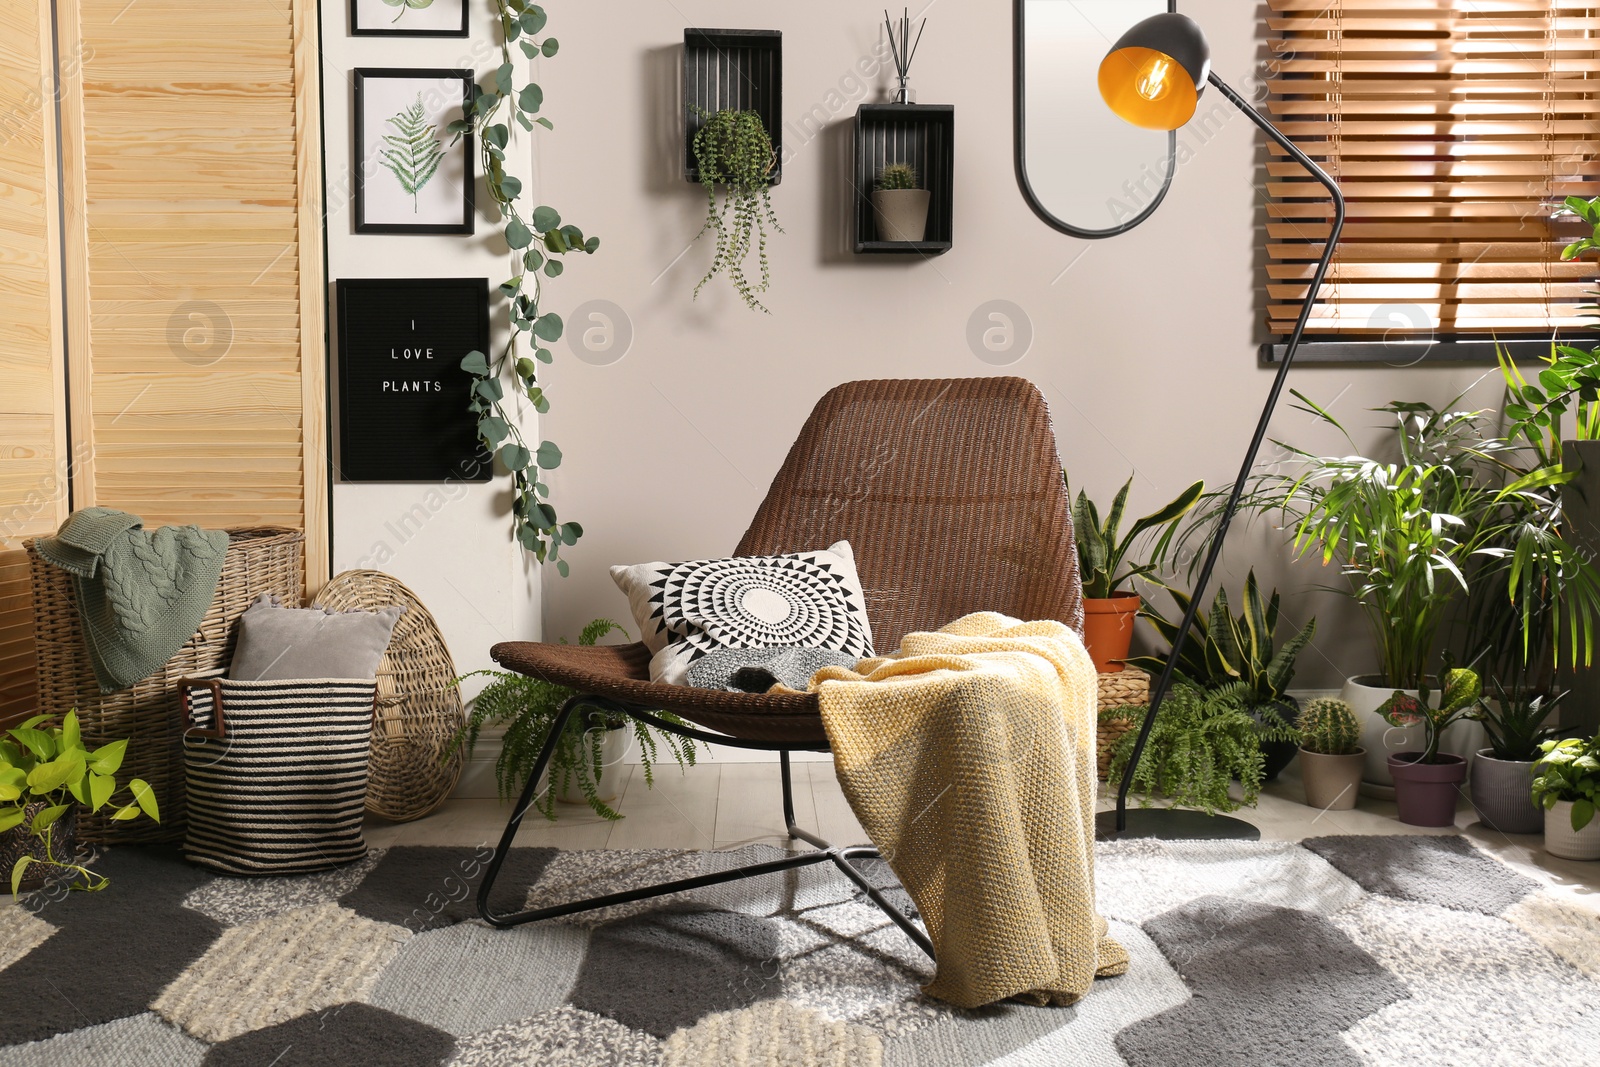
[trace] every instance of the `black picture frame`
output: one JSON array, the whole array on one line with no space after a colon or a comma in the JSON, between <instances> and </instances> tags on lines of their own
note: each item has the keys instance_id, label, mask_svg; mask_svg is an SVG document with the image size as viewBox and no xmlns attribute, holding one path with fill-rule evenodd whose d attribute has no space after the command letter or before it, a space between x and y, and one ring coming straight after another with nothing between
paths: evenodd
<instances>
[{"instance_id":1,"label":"black picture frame","mask_svg":"<svg viewBox=\"0 0 1600 1067\"><path fill-rule=\"evenodd\" d=\"M477 432L477 415L468 409L474 378L459 365L468 351L490 351L489 284L488 278L441 278L437 279L339 279L335 284L338 350L339 413L338 480L346 482L487 482L492 476L492 457L482 449Z\"/></svg>"},{"instance_id":2,"label":"black picture frame","mask_svg":"<svg viewBox=\"0 0 1600 1067\"><path fill-rule=\"evenodd\" d=\"M460 222L400 222L390 218L370 219L368 196L368 132L365 112L370 83L383 80L423 83L460 81L461 88L461 117L471 99L475 80L475 72L466 69L420 68L356 68L353 72L353 121L352 168L354 199L354 233L359 234L419 235L472 235L475 231L475 205L476 161L473 132L469 129L452 144L441 123L437 123L448 153L460 153L462 158ZM452 112L442 111L438 117L446 120Z\"/></svg>"},{"instance_id":3,"label":"black picture frame","mask_svg":"<svg viewBox=\"0 0 1600 1067\"><path fill-rule=\"evenodd\" d=\"M415 29L399 26L405 15L405 9L400 9L400 15L379 25L363 26L360 20L360 10L364 3L369 7L375 3L382 5L384 0L349 0L349 32L351 36L368 37L466 38L469 34L469 0L434 0L434 4L445 3L456 3L460 9L459 28L442 29L438 28Z\"/></svg>"}]
</instances>

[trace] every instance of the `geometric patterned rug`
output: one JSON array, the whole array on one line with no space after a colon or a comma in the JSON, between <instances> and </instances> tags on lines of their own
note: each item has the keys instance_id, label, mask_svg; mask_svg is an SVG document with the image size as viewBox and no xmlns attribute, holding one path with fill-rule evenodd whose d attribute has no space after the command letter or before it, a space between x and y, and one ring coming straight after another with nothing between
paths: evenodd
<instances>
[{"instance_id":1,"label":"geometric patterned rug","mask_svg":"<svg viewBox=\"0 0 1600 1067\"><path fill-rule=\"evenodd\" d=\"M1565 902L1457 836L1342 836L1300 842L1116 842L1097 848L1099 907L1132 957L1127 975L1098 981L1087 998L1069 1009L1009 1004L960 1011L921 995L931 964L829 864L501 932L474 919L473 894L489 849L396 847L334 872L290 878L236 879L201 872L165 849L112 849L96 866L113 881L102 894L37 893L0 911L0 977L8 1005L0 1024L0 1063L8 1067L185 1067L621 1065L825 1064L849 1067L960 1065L1440 1065L1592 1062L1600 1031L1600 915ZM731 852L515 850L500 881L536 905L775 857L777 848L757 845ZM909 910L885 866L872 873Z\"/></svg>"}]
</instances>

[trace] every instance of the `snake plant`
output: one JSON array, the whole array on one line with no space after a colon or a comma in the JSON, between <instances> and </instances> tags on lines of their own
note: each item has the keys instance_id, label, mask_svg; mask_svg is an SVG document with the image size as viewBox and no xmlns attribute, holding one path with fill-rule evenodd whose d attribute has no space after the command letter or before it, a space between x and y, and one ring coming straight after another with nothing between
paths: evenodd
<instances>
[{"instance_id":1,"label":"snake plant","mask_svg":"<svg viewBox=\"0 0 1600 1067\"><path fill-rule=\"evenodd\" d=\"M1315 633L1314 618L1281 645L1277 645L1276 630L1280 614L1280 597L1276 589L1264 602L1252 568L1244 586L1243 611L1235 617L1225 591L1219 588L1207 613L1199 613L1174 670L1177 678L1208 688L1242 682L1251 707L1282 701L1294 676L1296 659ZM1179 626L1147 603L1139 614L1169 643L1175 639ZM1157 675L1166 667L1166 656L1139 656L1125 661L1130 665ZM1192 599L1182 591L1163 585L1181 612L1187 611Z\"/></svg>"},{"instance_id":2,"label":"snake plant","mask_svg":"<svg viewBox=\"0 0 1600 1067\"><path fill-rule=\"evenodd\" d=\"M1202 495L1205 483L1197 480L1167 505L1135 521L1124 535L1120 531L1127 499L1133 480L1131 476L1117 494L1103 523L1096 507L1082 490L1072 504L1072 519L1079 557L1083 596L1092 599L1107 599L1117 594L1129 579L1147 576L1155 570L1155 563L1133 563L1130 559L1135 541L1146 532L1161 531L1151 558L1161 559L1171 540L1178 520L1192 508ZM1070 485L1063 469L1063 480L1070 498Z\"/></svg>"}]
</instances>

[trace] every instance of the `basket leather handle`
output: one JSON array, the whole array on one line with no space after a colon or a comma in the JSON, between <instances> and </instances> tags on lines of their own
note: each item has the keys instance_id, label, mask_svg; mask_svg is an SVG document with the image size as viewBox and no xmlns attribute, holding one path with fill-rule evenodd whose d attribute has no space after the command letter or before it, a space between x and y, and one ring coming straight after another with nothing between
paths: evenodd
<instances>
[{"instance_id":1,"label":"basket leather handle","mask_svg":"<svg viewBox=\"0 0 1600 1067\"><path fill-rule=\"evenodd\" d=\"M196 737L217 740L223 740L225 736L221 680L216 678L202 679L183 677L177 681L186 734ZM193 711L189 696L190 688L205 687L211 691L212 699L212 712L215 725L213 729L201 729L196 726L193 717Z\"/></svg>"}]
</instances>

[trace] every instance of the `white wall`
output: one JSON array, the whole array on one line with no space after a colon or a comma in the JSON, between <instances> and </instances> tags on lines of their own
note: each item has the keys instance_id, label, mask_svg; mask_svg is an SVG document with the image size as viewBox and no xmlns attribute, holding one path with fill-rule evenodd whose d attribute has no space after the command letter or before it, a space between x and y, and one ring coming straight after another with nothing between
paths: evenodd
<instances>
[{"instance_id":1,"label":"white wall","mask_svg":"<svg viewBox=\"0 0 1600 1067\"><path fill-rule=\"evenodd\" d=\"M1005 0L944 0L933 5L911 78L919 101L956 106L955 249L931 260L851 255L846 173L856 104L882 98L884 73L866 91L855 72L879 50L881 6L847 1L701 0L679 4L550 1L548 32L562 40L561 54L539 65L554 133L542 133L530 193L603 242L549 285L549 307L565 314L590 299L614 302L632 323L632 348L609 366L577 358L565 339L546 378L553 408L540 428L568 457L551 479L562 516L585 525L568 579L543 575L543 635L571 637L596 614L626 620L626 604L605 572L612 563L725 554L733 548L814 401L833 384L864 377L1023 374L1045 391L1073 481L1103 499L1133 472L1136 506L1155 507L1197 476L1215 485L1231 481L1271 376L1257 365L1258 138L1246 119L1234 114L1212 138L1183 134L1193 152L1163 207L1139 229L1108 242L1079 242L1044 226L1023 203L1012 168L1011 4ZM749 313L720 281L690 300L710 249L692 241L704 214L703 192L682 180L678 84L684 26L783 29L787 163L773 199L786 232L773 245L772 316ZM460 665L479 665L494 639L540 636L538 590L524 580L491 490L478 487L431 519L384 567L417 588L440 618ZM1330 685L1371 665L1368 643L1348 603L1310 590L1339 579L1308 564L1290 568L1274 534L1241 530L1228 556L1229 586L1237 588L1250 564L1290 592L1290 617L1319 616L1317 648L1304 656L1298 686ZM497 274L485 238L352 237L342 214L330 218L331 275ZM330 185L348 157L346 72L355 65L452 65L469 50L459 41L401 42L345 37L343 4L328 0L324 13ZM1392 399L1446 400L1485 369L1357 369L1307 366L1291 382L1359 427L1378 421L1363 411ZM385 536L385 525L420 499L419 487L336 485L334 500L336 566L351 566ZM1262 56L1256 6L1229 0L1194 0L1183 7L1209 30L1219 73L1237 84L1249 80ZM980 362L965 341L968 316L992 298L1020 305L1035 331L1030 351L1010 367ZM1285 405L1274 422L1275 435L1322 450L1341 447ZM484 38L488 20L475 10L474 33ZM1475 401L1495 402L1487 384Z\"/></svg>"}]
</instances>

